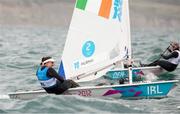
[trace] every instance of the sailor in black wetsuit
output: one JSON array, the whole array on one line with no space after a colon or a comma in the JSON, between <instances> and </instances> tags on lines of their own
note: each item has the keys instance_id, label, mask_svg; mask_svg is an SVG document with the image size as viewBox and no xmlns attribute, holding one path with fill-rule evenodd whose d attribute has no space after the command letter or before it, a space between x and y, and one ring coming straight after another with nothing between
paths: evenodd
<instances>
[{"instance_id":1,"label":"sailor in black wetsuit","mask_svg":"<svg viewBox=\"0 0 180 114\"><path fill-rule=\"evenodd\" d=\"M144 65L147 66L154 66L158 65L162 67L164 69L170 72L174 71L177 67L180 62L180 47L178 43L174 42L175 43L172 43L170 48L168 48L168 50L170 53L171 54L164 56L166 55L160 55L166 60L159 60L152 63L148 65Z\"/></svg>"},{"instance_id":2,"label":"sailor in black wetsuit","mask_svg":"<svg viewBox=\"0 0 180 114\"><path fill-rule=\"evenodd\" d=\"M42 60L41 65L38 69L36 73L38 79L42 87L43 88L45 89L47 93L51 93L60 94L67 90L67 89L75 87L76 87L80 86L75 82L71 80L65 80L61 77L58 74L52 67L54 66L54 60L50 57L43 57Z\"/></svg>"}]
</instances>

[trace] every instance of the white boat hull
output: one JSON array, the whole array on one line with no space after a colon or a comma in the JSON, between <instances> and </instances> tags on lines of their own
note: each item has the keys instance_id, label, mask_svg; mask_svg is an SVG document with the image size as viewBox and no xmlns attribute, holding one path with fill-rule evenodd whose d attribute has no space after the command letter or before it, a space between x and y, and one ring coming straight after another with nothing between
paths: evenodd
<instances>
[{"instance_id":1,"label":"white boat hull","mask_svg":"<svg viewBox=\"0 0 180 114\"><path fill-rule=\"evenodd\" d=\"M72 88L65 92L63 95L77 95L87 97L102 97L121 98L131 98L135 99L140 98L153 98L166 97L169 92L178 81L179 80L174 80L170 81L161 81L157 82L141 83L131 84L115 85L99 86L81 87L76 88ZM47 95L47 93L43 90L39 90L35 91L31 91L17 92L8 94L8 97L12 99L31 99L36 98L43 95Z\"/></svg>"}]
</instances>

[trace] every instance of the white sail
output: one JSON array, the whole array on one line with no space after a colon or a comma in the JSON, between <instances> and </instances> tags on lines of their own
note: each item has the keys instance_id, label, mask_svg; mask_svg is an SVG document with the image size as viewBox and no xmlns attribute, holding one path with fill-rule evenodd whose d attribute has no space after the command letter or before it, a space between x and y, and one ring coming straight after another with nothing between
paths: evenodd
<instances>
[{"instance_id":1,"label":"white sail","mask_svg":"<svg viewBox=\"0 0 180 114\"><path fill-rule=\"evenodd\" d=\"M90 80L93 76L98 77L103 75L106 71L110 69L113 63L119 60L127 59L127 56L131 57L131 47L130 32L129 13L129 9L128 0L77 0L75 6L71 22L66 41L64 49L62 56L62 60L59 69L59 74L67 79L72 79L78 76L87 77L85 78L79 78L79 80L87 81ZM103 73L99 73L95 71L103 71Z\"/></svg>"}]
</instances>

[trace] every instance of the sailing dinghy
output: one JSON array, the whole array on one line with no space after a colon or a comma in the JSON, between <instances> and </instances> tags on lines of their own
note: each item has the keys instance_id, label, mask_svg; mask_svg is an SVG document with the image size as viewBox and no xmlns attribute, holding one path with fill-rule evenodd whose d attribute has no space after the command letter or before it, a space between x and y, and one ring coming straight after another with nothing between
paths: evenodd
<instances>
[{"instance_id":1,"label":"sailing dinghy","mask_svg":"<svg viewBox=\"0 0 180 114\"><path fill-rule=\"evenodd\" d=\"M111 70L117 63L121 63L125 60L131 57L131 44L130 33L129 10L129 5L128 0L77 0L76 3L73 14L65 45L59 70L59 74L66 79L72 79L78 82L82 82L91 81L103 76L107 71L112 72ZM88 97L101 97L103 96L117 98L153 98L166 97L170 91L178 81L176 80L168 81L146 82L133 82L134 68L130 68L121 70L128 72L129 81L127 84L123 84L95 86L87 86L69 89L62 95L78 95ZM47 93L43 90L37 90L33 91L28 91L11 93L7 95L7 98L20 99L27 99L36 98L37 96L46 95ZM143 69L155 70L160 68L158 67L151 67ZM136 70L142 70L143 68L137 68Z\"/></svg>"},{"instance_id":2,"label":"sailing dinghy","mask_svg":"<svg viewBox=\"0 0 180 114\"><path fill-rule=\"evenodd\" d=\"M114 70L112 70L116 64L123 64L124 60L131 59L131 45L130 28L129 13L129 9L128 0L77 0L72 19L69 29L67 37L66 42L62 56L62 60L59 69L59 74L67 79L72 79L77 81L75 82L79 82L90 81L96 79L100 77L106 73L106 76L110 79L120 79L123 77L128 77L128 69L124 69L123 65L122 65ZM149 73L160 74L163 70L159 67L155 66L153 67L139 67L133 68L133 77L138 77L142 74L146 75Z\"/></svg>"}]
</instances>

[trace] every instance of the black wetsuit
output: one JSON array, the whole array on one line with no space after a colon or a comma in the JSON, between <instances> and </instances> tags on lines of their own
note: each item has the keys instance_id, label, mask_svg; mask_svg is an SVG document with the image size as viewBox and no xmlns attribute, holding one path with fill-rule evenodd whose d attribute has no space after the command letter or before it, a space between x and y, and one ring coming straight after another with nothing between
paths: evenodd
<instances>
[{"instance_id":1,"label":"black wetsuit","mask_svg":"<svg viewBox=\"0 0 180 114\"><path fill-rule=\"evenodd\" d=\"M49 68L47 72L47 76L56 78L57 80L55 85L51 87L45 88L44 88L48 94L49 93L62 94L63 92L70 88L78 87L79 85L73 81L71 80L65 80L61 77L60 77L56 71L52 68ZM45 68L46 67L42 67L41 70Z\"/></svg>"},{"instance_id":2,"label":"black wetsuit","mask_svg":"<svg viewBox=\"0 0 180 114\"><path fill-rule=\"evenodd\" d=\"M168 61L167 60L173 58L177 58L179 55L179 53L175 51L170 54L168 55L167 56L163 55L162 56L165 60L159 60L152 63L146 66L154 66L158 65L162 67L164 69L170 72L174 71L177 67L178 65L172 63Z\"/></svg>"}]
</instances>

